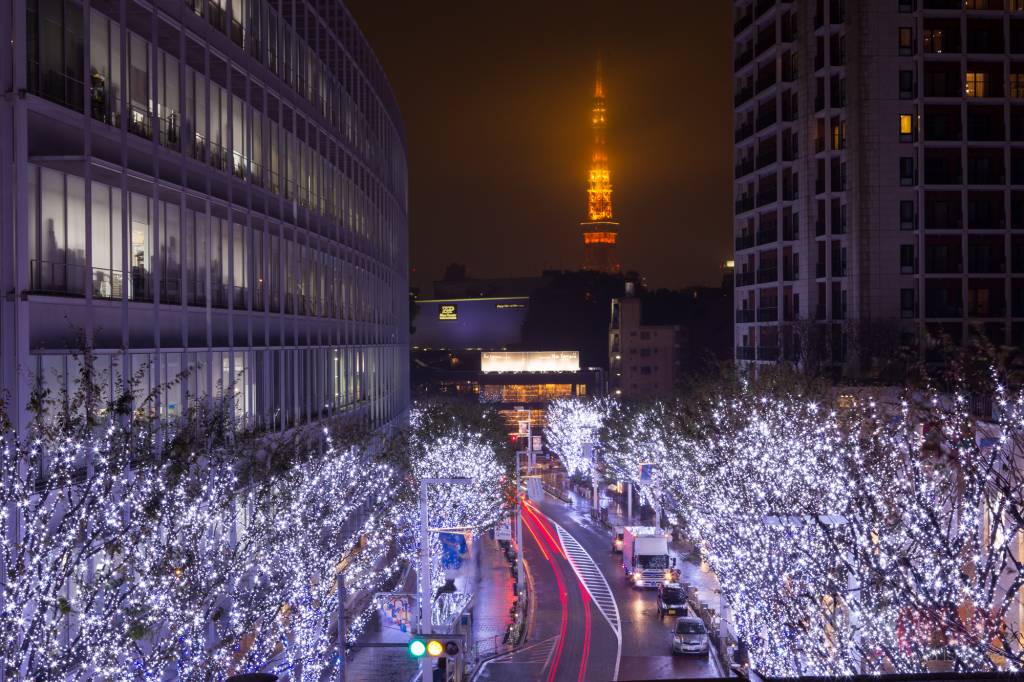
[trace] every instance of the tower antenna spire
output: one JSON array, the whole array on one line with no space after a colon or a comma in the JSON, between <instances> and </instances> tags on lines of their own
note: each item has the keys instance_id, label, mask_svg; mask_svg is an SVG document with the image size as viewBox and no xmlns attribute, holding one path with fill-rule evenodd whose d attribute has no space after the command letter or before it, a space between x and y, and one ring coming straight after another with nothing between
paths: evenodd
<instances>
[{"instance_id":1,"label":"tower antenna spire","mask_svg":"<svg viewBox=\"0 0 1024 682\"><path fill-rule=\"evenodd\" d=\"M619 223L615 220L613 211L611 174L606 147L606 107L603 82L603 61L599 53L597 57L594 95L591 113L591 127L593 135L593 144L588 174L587 205L587 219L581 223L584 246L584 268L612 273L621 271L616 252Z\"/></svg>"}]
</instances>

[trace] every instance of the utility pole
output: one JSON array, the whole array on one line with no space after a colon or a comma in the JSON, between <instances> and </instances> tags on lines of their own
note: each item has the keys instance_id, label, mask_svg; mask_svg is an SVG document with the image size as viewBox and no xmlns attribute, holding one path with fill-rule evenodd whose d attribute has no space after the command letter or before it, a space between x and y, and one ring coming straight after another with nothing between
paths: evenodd
<instances>
[{"instance_id":1,"label":"utility pole","mask_svg":"<svg viewBox=\"0 0 1024 682\"><path fill-rule=\"evenodd\" d=\"M633 499L632 490L632 485L631 481L626 481L627 491L627 507L626 524L631 526L632 522L632 503Z\"/></svg>"},{"instance_id":2,"label":"utility pole","mask_svg":"<svg viewBox=\"0 0 1024 682\"><path fill-rule=\"evenodd\" d=\"M346 682L346 666L345 653L347 634L347 626L345 614L345 606L346 592L343 572L339 570L337 574L338 610L337 628L338 632L337 636L338 642L338 665L337 682Z\"/></svg>"},{"instance_id":3,"label":"utility pole","mask_svg":"<svg viewBox=\"0 0 1024 682\"><path fill-rule=\"evenodd\" d=\"M599 489L597 481L597 465L594 445L586 442L583 446L583 457L590 460L591 464L591 475L593 494L593 502L592 506L595 516L599 516Z\"/></svg>"},{"instance_id":4,"label":"utility pole","mask_svg":"<svg viewBox=\"0 0 1024 682\"><path fill-rule=\"evenodd\" d=\"M517 450L515 454L516 460L516 524L515 537L517 550L516 593L518 598L522 599L524 584L523 561L522 517L522 494L520 488L520 454Z\"/></svg>"}]
</instances>

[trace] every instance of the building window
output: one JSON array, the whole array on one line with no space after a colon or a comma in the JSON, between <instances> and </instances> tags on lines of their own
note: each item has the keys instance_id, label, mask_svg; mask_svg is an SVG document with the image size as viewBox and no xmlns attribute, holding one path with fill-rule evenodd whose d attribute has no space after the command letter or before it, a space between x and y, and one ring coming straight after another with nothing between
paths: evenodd
<instances>
[{"instance_id":1,"label":"building window","mask_svg":"<svg viewBox=\"0 0 1024 682\"><path fill-rule=\"evenodd\" d=\"M914 245L910 244L904 244L900 246L900 270L901 274L916 274L916 263L914 253Z\"/></svg>"},{"instance_id":2,"label":"building window","mask_svg":"<svg viewBox=\"0 0 1024 682\"><path fill-rule=\"evenodd\" d=\"M846 148L846 130L847 128L845 120L833 119L831 129L832 127L832 150L840 150Z\"/></svg>"},{"instance_id":3,"label":"building window","mask_svg":"<svg viewBox=\"0 0 1024 682\"><path fill-rule=\"evenodd\" d=\"M900 142L914 142L914 118L912 114L899 114L899 136Z\"/></svg>"},{"instance_id":4,"label":"building window","mask_svg":"<svg viewBox=\"0 0 1024 682\"><path fill-rule=\"evenodd\" d=\"M899 93L900 99L914 99L914 72L911 70L900 70L899 75Z\"/></svg>"},{"instance_id":5,"label":"building window","mask_svg":"<svg viewBox=\"0 0 1024 682\"><path fill-rule=\"evenodd\" d=\"M926 29L923 33L923 48L926 53L942 53L943 49L943 30L939 29Z\"/></svg>"},{"instance_id":6,"label":"building window","mask_svg":"<svg viewBox=\"0 0 1024 682\"><path fill-rule=\"evenodd\" d=\"M915 8L915 4L914 0L898 0L898 11L902 13L906 13L913 12Z\"/></svg>"},{"instance_id":7,"label":"building window","mask_svg":"<svg viewBox=\"0 0 1024 682\"><path fill-rule=\"evenodd\" d=\"M1011 73L1009 78L1010 92L1009 96L1013 98L1020 98L1024 97L1024 74L1018 73Z\"/></svg>"},{"instance_id":8,"label":"building window","mask_svg":"<svg viewBox=\"0 0 1024 682\"><path fill-rule=\"evenodd\" d=\"M986 74L982 72L966 72L966 78L965 95L968 97L985 97Z\"/></svg>"},{"instance_id":9,"label":"building window","mask_svg":"<svg viewBox=\"0 0 1024 682\"><path fill-rule=\"evenodd\" d=\"M916 318L916 309L915 290L912 288L905 288L900 290L901 312L901 318L907 319L908 318Z\"/></svg>"},{"instance_id":10,"label":"building window","mask_svg":"<svg viewBox=\"0 0 1024 682\"><path fill-rule=\"evenodd\" d=\"M911 186L915 184L915 176L914 157L901 157L899 162L900 172L900 186Z\"/></svg>"},{"instance_id":11,"label":"building window","mask_svg":"<svg viewBox=\"0 0 1024 682\"><path fill-rule=\"evenodd\" d=\"M911 56L914 52L913 29L909 27L900 27L898 33L898 37L899 55L904 56Z\"/></svg>"},{"instance_id":12,"label":"building window","mask_svg":"<svg viewBox=\"0 0 1024 682\"><path fill-rule=\"evenodd\" d=\"M915 218L915 206L913 200L900 200L900 230L914 230L916 221Z\"/></svg>"}]
</instances>

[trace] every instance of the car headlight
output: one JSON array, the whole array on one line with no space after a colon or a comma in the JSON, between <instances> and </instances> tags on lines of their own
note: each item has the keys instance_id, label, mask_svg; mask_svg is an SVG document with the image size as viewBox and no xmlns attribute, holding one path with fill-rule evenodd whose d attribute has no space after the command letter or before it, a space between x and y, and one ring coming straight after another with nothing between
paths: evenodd
<instances>
[{"instance_id":1,"label":"car headlight","mask_svg":"<svg viewBox=\"0 0 1024 682\"><path fill-rule=\"evenodd\" d=\"M671 581L672 577L672 575L671 571L666 571L663 576L665 581Z\"/></svg>"},{"instance_id":2,"label":"car headlight","mask_svg":"<svg viewBox=\"0 0 1024 682\"><path fill-rule=\"evenodd\" d=\"M633 575L633 579L635 583L641 583L643 579L643 577L640 573L636 573Z\"/></svg>"}]
</instances>

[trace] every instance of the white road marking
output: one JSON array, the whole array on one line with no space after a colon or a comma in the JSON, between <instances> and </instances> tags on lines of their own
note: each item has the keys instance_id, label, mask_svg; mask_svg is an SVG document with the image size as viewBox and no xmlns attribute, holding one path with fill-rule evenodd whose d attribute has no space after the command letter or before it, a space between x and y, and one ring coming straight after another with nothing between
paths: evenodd
<instances>
[{"instance_id":1,"label":"white road marking","mask_svg":"<svg viewBox=\"0 0 1024 682\"><path fill-rule=\"evenodd\" d=\"M607 581L589 554L570 533L548 517L548 519L554 526L569 562L580 581L612 629L617 639L617 652L613 680L618 678L622 646L621 621L616 601Z\"/></svg>"}]
</instances>

